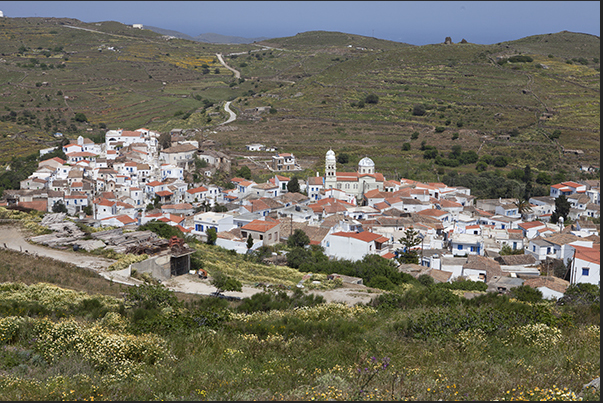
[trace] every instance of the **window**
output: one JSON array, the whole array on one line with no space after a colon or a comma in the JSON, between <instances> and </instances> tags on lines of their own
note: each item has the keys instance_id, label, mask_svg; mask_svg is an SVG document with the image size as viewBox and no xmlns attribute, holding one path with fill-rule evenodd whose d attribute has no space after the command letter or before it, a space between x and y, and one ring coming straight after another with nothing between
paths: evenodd
<instances>
[{"instance_id":1,"label":"window","mask_svg":"<svg viewBox=\"0 0 603 403\"><path fill-rule=\"evenodd\" d=\"M582 268L582 276L589 276L589 268Z\"/></svg>"},{"instance_id":2,"label":"window","mask_svg":"<svg viewBox=\"0 0 603 403\"><path fill-rule=\"evenodd\" d=\"M458 250L462 250L463 248L463 246L462 245L458 245Z\"/></svg>"}]
</instances>

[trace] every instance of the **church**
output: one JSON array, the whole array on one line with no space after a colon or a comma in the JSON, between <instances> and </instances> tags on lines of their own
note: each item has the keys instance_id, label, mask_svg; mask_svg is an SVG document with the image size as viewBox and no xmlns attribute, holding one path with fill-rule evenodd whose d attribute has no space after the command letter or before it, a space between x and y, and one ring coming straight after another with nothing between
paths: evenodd
<instances>
[{"instance_id":1,"label":"church","mask_svg":"<svg viewBox=\"0 0 603 403\"><path fill-rule=\"evenodd\" d=\"M372 159L365 157L360 160L358 164L358 168L357 172L337 172L337 162L334 150L330 149L326 154L325 163L325 167L324 186L325 190L333 188L338 189L355 196L359 202L365 193L371 190L378 189L383 192L385 179L383 175L375 172L375 164Z\"/></svg>"}]
</instances>

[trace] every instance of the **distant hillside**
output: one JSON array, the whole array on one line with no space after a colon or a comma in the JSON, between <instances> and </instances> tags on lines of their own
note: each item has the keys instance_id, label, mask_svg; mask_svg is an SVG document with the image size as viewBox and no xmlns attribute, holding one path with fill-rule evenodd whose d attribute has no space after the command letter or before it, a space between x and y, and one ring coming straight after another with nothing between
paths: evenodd
<instances>
[{"instance_id":1,"label":"distant hillside","mask_svg":"<svg viewBox=\"0 0 603 403\"><path fill-rule=\"evenodd\" d=\"M72 139L81 134L102 141L106 128L136 129L142 127L165 133L173 128L194 129L234 151L243 151L249 142L268 143L294 154L315 172L322 169L322 158L328 145L338 153L347 153L351 162L369 155L386 178L404 177L426 181L439 181L451 172L464 173L495 169L506 175L529 164L535 175L565 175L566 180L578 178L580 166L600 163L600 40L597 36L568 32L544 34L488 45L462 43L419 46L340 32L311 31L284 38L274 38L255 43L216 43L221 41L235 42L238 38L210 34L193 38L171 30L139 29L113 21L84 23L75 19L39 18L4 18L1 22L5 34L0 44L0 164L59 143L53 133L60 132ZM238 118L229 131L212 130L229 117L221 105L228 99ZM475 151L483 163L478 166L473 155L463 161L453 158L460 145L463 152ZM227 64L241 73L241 80L221 64L215 54L222 53ZM272 113L257 116L246 112L269 104ZM426 146L437 146L437 157L424 153ZM490 163L497 156L505 157L496 166Z\"/></svg>"},{"instance_id":2,"label":"distant hillside","mask_svg":"<svg viewBox=\"0 0 603 403\"><path fill-rule=\"evenodd\" d=\"M165 29L157 27L151 26L146 26L145 24L144 28L163 35L171 36L177 38L191 40L195 41L196 39L186 34L181 33L177 31Z\"/></svg>"},{"instance_id":3,"label":"distant hillside","mask_svg":"<svg viewBox=\"0 0 603 403\"><path fill-rule=\"evenodd\" d=\"M270 38L265 37L253 38L247 38L235 36L227 36L214 33L205 33L194 37L175 31L152 26L144 26L144 28L163 35L171 36L177 38L190 40L199 42L219 44L248 44L265 40Z\"/></svg>"},{"instance_id":4,"label":"distant hillside","mask_svg":"<svg viewBox=\"0 0 603 403\"><path fill-rule=\"evenodd\" d=\"M226 36L218 34L212 33L205 33L195 37L194 40L201 42L209 43L222 44L248 44L265 40L270 39L266 37L251 38L247 38L235 36Z\"/></svg>"}]
</instances>

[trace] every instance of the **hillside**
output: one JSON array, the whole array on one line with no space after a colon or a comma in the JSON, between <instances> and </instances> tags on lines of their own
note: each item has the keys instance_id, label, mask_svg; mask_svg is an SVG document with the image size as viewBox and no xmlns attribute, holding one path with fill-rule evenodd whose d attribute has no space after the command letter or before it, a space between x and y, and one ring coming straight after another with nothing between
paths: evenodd
<instances>
[{"instance_id":1,"label":"hillside","mask_svg":"<svg viewBox=\"0 0 603 403\"><path fill-rule=\"evenodd\" d=\"M85 23L71 19L37 18L4 18L0 23L0 94L1 163L58 142L52 135L58 131L70 136L101 136L107 128L169 130L173 128L193 128L238 152L250 141L275 145L304 159L311 172L322 169L324 152L331 146L337 153L348 153L352 162L368 154L387 177L404 176L420 180L440 180L447 172L475 172L475 162L455 167L424 158L420 143L436 146L444 158L456 144L481 156L505 155L509 161L503 172L529 164L539 172L564 172L567 178L577 177L579 164L599 165L600 126L600 38L566 31L491 45L464 43L417 46L336 32L316 31L250 44L211 44L182 39L165 39L161 34L113 22ZM227 117L220 105L230 99L240 119L230 125L234 130L208 133ZM250 107L271 105L276 112L256 120L245 120L241 113ZM227 64L241 71L243 80L234 80L232 73L218 63L215 53L224 53ZM503 62L512 56L527 56L533 61ZM377 95L377 103L363 102L368 95ZM563 153L563 149L580 149L582 154ZM410 143L410 150L402 151L403 143Z\"/></svg>"}]
</instances>

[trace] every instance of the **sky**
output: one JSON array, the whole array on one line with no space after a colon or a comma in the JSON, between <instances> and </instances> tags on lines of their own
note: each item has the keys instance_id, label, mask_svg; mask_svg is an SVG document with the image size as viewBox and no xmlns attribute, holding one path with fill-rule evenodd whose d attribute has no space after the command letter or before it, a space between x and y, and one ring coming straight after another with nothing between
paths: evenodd
<instances>
[{"instance_id":1,"label":"sky","mask_svg":"<svg viewBox=\"0 0 603 403\"><path fill-rule=\"evenodd\" d=\"M86 22L117 21L126 24L140 24L173 30L192 36L209 33L250 38L268 37L273 38L293 36L298 33L317 30L341 32L418 45L441 43L449 36L455 44L465 38L469 43L488 44L514 40L533 35L559 32L564 30L600 36L600 1L594 1L0 1L0 9L6 17L67 17Z\"/></svg>"}]
</instances>

